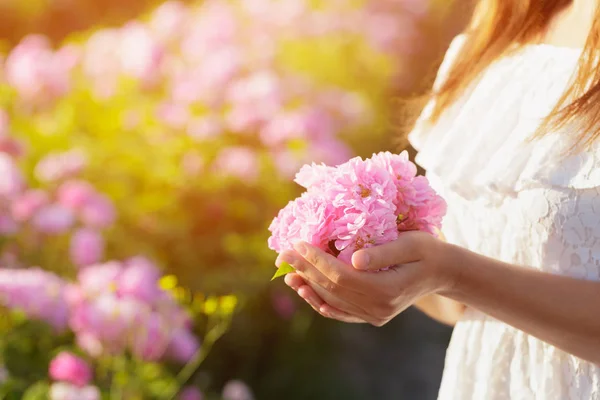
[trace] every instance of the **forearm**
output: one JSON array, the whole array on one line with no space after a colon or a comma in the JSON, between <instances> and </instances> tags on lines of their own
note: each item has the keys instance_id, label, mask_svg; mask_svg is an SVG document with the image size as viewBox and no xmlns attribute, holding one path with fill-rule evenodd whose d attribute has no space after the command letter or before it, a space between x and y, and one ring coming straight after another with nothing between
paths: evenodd
<instances>
[{"instance_id":1,"label":"forearm","mask_svg":"<svg viewBox=\"0 0 600 400\"><path fill-rule=\"evenodd\" d=\"M465 307L463 304L448 298L434 294L421 297L415 304L416 307L424 313L437 321L450 326L454 326L461 317L464 312Z\"/></svg>"},{"instance_id":2,"label":"forearm","mask_svg":"<svg viewBox=\"0 0 600 400\"><path fill-rule=\"evenodd\" d=\"M456 277L455 286L442 294L470 306L580 358L596 363L600 363L600 283L559 276L505 263L467 251L449 244L447 263L449 273Z\"/></svg>"}]
</instances>

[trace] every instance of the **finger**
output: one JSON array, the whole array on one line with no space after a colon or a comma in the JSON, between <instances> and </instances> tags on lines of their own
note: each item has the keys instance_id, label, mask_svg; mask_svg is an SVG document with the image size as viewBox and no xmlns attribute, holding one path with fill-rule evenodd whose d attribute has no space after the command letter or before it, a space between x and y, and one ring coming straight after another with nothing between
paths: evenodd
<instances>
[{"instance_id":1,"label":"finger","mask_svg":"<svg viewBox=\"0 0 600 400\"><path fill-rule=\"evenodd\" d=\"M317 295L323 300L324 304L328 305L342 312L359 318L363 320L369 320L370 318L368 313L358 304L354 304L333 295L329 292L321 287L311 282L307 282L307 283Z\"/></svg>"},{"instance_id":2,"label":"finger","mask_svg":"<svg viewBox=\"0 0 600 400\"><path fill-rule=\"evenodd\" d=\"M297 292L301 298L303 298L315 311L319 312L320 307L325 303L316 293L312 288L307 285L304 285L299 288Z\"/></svg>"},{"instance_id":3,"label":"finger","mask_svg":"<svg viewBox=\"0 0 600 400\"><path fill-rule=\"evenodd\" d=\"M422 258L421 251L422 235L428 235L427 233L412 231L400 234L399 238L392 242L360 250L354 253L352 257L352 265L358 270L378 270L399 264L405 264L418 261Z\"/></svg>"},{"instance_id":4,"label":"finger","mask_svg":"<svg viewBox=\"0 0 600 400\"><path fill-rule=\"evenodd\" d=\"M346 296L350 294L350 290L341 286L327 277L318 269L307 260L295 251L291 250L287 250L280 254L279 260L290 264L296 269L296 273L302 277L306 281L312 282L328 291L334 292L335 295L340 296ZM353 271L353 268L347 265L343 265L346 270ZM334 262L338 261L333 257Z\"/></svg>"},{"instance_id":5,"label":"finger","mask_svg":"<svg viewBox=\"0 0 600 400\"><path fill-rule=\"evenodd\" d=\"M367 323L363 319L356 317L337 309L326 303L320 307L319 313L329 318L348 323Z\"/></svg>"},{"instance_id":6,"label":"finger","mask_svg":"<svg viewBox=\"0 0 600 400\"><path fill-rule=\"evenodd\" d=\"M316 247L304 242L299 242L294 245L295 250L309 263L299 263L298 270L309 276L314 273L314 269L318 270L325 277L336 286L348 288L358 292L364 291L365 285L371 286L375 284L373 277L369 274L364 274L350 267L333 256ZM320 285L328 290L328 286Z\"/></svg>"},{"instance_id":7,"label":"finger","mask_svg":"<svg viewBox=\"0 0 600 400\"><path fill-rule=\"evenodd\" d=\"M325 303L311 287L306 285L299 288L298 294L316 311L324 317L338 320L342 322L353 323L357 323L362 322L362 320Z\"/></svg>"},{"instance_id":8,"label":"finger","mask_svg":"<svg viewBox=\"0 0 600 400\"><path fill-rule=\"evenodd\" d=\"M284 280L287 285L291 288L297 291L301 286L306 284L305 280L298 274L296 273L289 273L285 275Z\"/></svg>"}]
</instances>

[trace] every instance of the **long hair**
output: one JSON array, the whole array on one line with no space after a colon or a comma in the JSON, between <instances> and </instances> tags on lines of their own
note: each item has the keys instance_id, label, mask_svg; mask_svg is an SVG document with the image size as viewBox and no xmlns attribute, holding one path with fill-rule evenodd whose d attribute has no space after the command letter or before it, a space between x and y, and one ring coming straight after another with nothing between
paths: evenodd
<instances>
[{"instance_id":1,"label":"long hair","mask_svg":"<svg viewBox=\"0 0 600 400\"><path fill-rule=\"evenodd\" d=\"M572 0L480 0L468 29L465 42L445 81L438 90L430 95L436 100L428 122L435 123L443 113L490 64L513 49L515 45L530 43L539 38L549 26L552 18L569 5ZM559 100L552 111L541 124L534 137L539 137L550 129L559 129L576 118L583 123L583 128L576 139L576 144L589 145L600 136L600 67L598 63L598 51L600 47L600 8L598 6L594 20L571 83Z\"/></svg>"}]
</instances>

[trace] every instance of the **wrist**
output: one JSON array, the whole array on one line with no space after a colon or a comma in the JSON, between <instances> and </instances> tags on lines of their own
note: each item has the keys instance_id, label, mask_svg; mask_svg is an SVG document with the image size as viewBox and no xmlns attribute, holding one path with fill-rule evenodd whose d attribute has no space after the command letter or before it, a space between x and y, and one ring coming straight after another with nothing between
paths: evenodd
<instances>
[{"instance_id":1,"label":"wrist","mask_svg":"<svg viewBox=\"0 0 600 400\"><path fill-rule=\"evenodd\" d=\"M441 242L436 272L438 276L438 281L436 293L443 296L451 298L457 295L461 292L463 287L464 277L468 269L468 259L471 252L459 246L449 243Z\"/></svg>"}]
</instances>

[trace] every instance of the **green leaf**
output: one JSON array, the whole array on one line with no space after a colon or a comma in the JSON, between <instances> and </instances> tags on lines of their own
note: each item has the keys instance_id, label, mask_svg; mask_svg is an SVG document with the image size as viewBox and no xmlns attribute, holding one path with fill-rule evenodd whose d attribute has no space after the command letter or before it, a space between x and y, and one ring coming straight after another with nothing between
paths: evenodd
<instances>
[{"instance_id":1,"label":"green leaf","mask_svg":"<svg viewBox=\"0 0 600 400\"><path fill-rule=\"evenodd\" d=\"M295 270L290 264L283 262L282 263L275 273L271 280L272 281L291 272L294 272Z\"/></svg>"}]
</instances>

